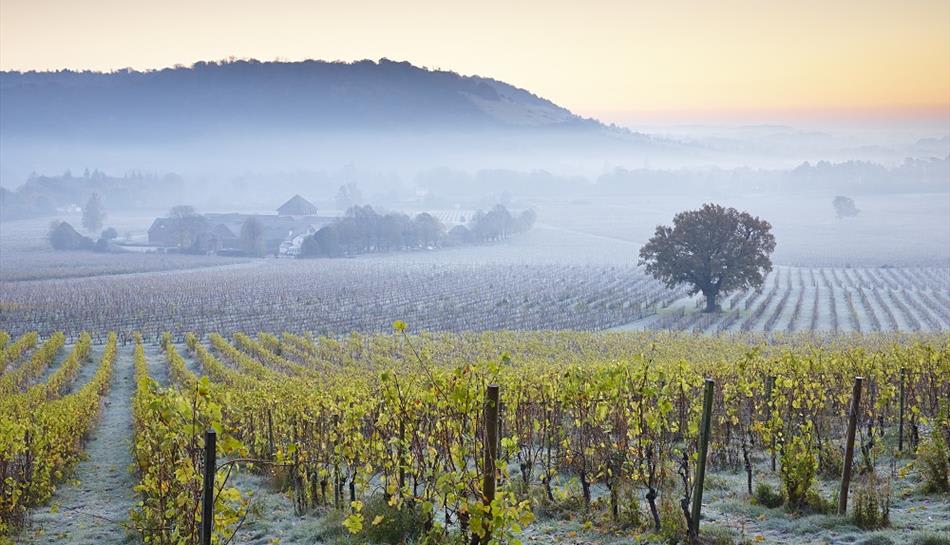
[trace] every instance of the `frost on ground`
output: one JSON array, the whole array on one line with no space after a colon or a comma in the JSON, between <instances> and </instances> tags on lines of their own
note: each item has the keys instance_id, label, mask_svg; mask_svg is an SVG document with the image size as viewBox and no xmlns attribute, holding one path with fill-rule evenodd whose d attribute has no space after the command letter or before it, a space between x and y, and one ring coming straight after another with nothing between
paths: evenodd
<instances>
[{"instance_id":1,"label":"frost on ground","mask_svg":"<svg viewBox=\"0 0 950 545\"><path fill-rule=\"evenodd\" d=\"M292 499L286 493L275 490L267 477L255 474L244 468L232 475L228 484L239 489L250 502L248 515L231 542L234 545L271 545L278 543L300 545L309 545L318 543L324 524L322 518L310 514L302 516L295 513ZM156 347L156 355L146 352L151 365L150 372L162 385L167 385L168 379L167 367L164 363L164 354ZM196 374L201 372L200 364L185 344L177 344L176 349L183 358L188 369ZM157 366L152 362L161 362Z\"/></svg>"},{"instance_id":2,"label":"frost on ground","mask_svg":"<svg viewBox=\"0 0 950 545\"><path fill-rule=\"evenodd\" d=\"M950 499L945 495L921 495L918 490L921 483L912 480L894 479L890 510L891 527L874 531L863 530L854 525L850 515L857 483L852 488L852 500L849 506L849 517L841 517L834 515L791 513L782 508L771 509L754 503L742 489L745 473L716 473L710 484L714 489L708 504L704 503L703 527L719 533L731 535L736 543L753 543L757 542L796 545L835 545L858 544L898 545L917 543L950 543ZM817 486L824 498L833 498L839 484L837 479L825 479ZM781 486L775 475L762 475L758 482L768 482L776 491Z\"/></svg>"},{"instance_id":3,"label":"frost on ground","mask_svg":"<svg viewBox=\"0 0 950 545\"><path fill-rule=\"evenodd\" d=\"M907 479L894 479L890 507L890 527L878 530L863 530L854 525L850 517L790 512L782 507L772 509L759 505L746 493L744 472L718 471L706 475L701 528L704 543L750 545L759 543L782 545L950 545L950 494L923 494L919 492L921 483L913 474ZM659 544L668 543L661 536L640 530L614 528L601 514L586 517L581 513L572 513L566 519L542 518L526 529L522 543L555 543L559 545L582 545ZM765 482L777 490L781 486L777 475L771 472L764 461L759 461L754 478L756 483ZM838 486L837 478L825 478L816 485L823 498L832 498ZM648 519L645 502L638 506L644 521ZM603 496L605 490L595 490L595 498Z\"/></svg>"},{"instance_id":4,"label":"frost on ground","mask_svg":"<svg viewBox=\"0 0 950 545\"><path fill-rule=\"evenodd\" d=\"M51 502L33 512L28 525L16 538L16 543L29 544L43 544L96 545L124 542L126 534L123 524L134 501L133 494L134 479L129 470L132 461L129 446L132 429L132 419L130 403L134 390L132 355L131 347L120 347L110 387L101 409L100 422L86 444L86 456L76 467L73 473L55 494ZM84 364L76 384L81 384L90 379L98 363L101 348L93 351L93 360Z\"/></svg>"},{"instance_id":5,"label":"frost on ground","mask_svg":"<svg viewBox=\"0 0 950 545\"><path fill-rule=\"evenodd\" d=\"M771 509L755 504L745 491L745 474L724 469L709 473L705 488L702 532L708 543L736 544L855 545L950 544L950 495L920 495L921 483L913 470L907 477L892 480L891 527L874 531L859 530L848 518L831 515L791 513L782 508ZM34 511L28 525L14 541L21 544L99 545L140 542L123 527L135 500L129 443L132 433L131 400L134 390L132 347L120 347L110 389L103 406L99 424L86 445L86 456L55 495L51 503ZM231 542L235 545L310 545L345 542L338 518L315 512L298 515L287 492L277 491L269 478L242 469L231 481L250 501L251 507L245 522ZM576 511L565 519L541 518L525 530L521 542L566 545L615 545L635 543L660 543L656 535L642 530L614 529L600 514L587 517ZM145 345L150 374L160 383L167 386L169 378L164 354L156 344ZM777 474L769 469L767 460L758 459L754 476L755 483L766 482L776 491L780 485ZM94 372L102 350L97 346L77 377L76 386L87 382ZM876 464L882 478L894 473L891 464L904 465L908 459L882 459ZM838 481L833 476L818 483L822 497L832 498ZM177 346L191 371L199 371L199 365L183 345ZM595 488L595 499L602 498L605 490ZM641 497L639 509L646 518L645 505ZM572 487L569 478L561 485Z\"/></svg>"},{"instance_id":6,"label":"frost on ground","mask_svg":"<svg viewBox=\"0 0 950 545\"><path fill-rule=\"evenodd\" d=\"M322 543L320 538L325 532L323 518L312 514L302 516L295 514L291 498L286 494L277 491L267 482L267 478L246 472L242 473L233 478L233 485L240 489L244 495L250 499L251 504L247 519L236 535L233 544L238 545L271 545L275 543L301 545L311 545Z\"/></svg>"}]
</instances>

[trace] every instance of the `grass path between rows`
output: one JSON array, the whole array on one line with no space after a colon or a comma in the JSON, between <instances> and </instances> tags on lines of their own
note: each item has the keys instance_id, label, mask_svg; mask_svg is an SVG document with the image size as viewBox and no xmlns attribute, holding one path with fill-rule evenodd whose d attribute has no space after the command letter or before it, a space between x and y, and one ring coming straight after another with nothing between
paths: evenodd
<instances>
[{"instance_id":1,"label":"grass path between rows","mask_svg":"<svg viewBox=\"0 0 950 545\"><path fill-rule=\"evenodd\" d=\"M99 422L85 446L85 457L76 466L74 472L55 494L51 502L33 512L28 527L17 536L15 543L34 544L100 545L127 542L127 535L123 525L134 502L133 490L134 478L129 469L132 460L129 447L132 430L131 400L135 387L133 375L132 346L119 347L110 386L102 405ZM76 383L78 387L90 378L98 365L102 347L94 347L92 361L86 362Z\"/></svg>"},{"instance_id":2,"label":"grass path between rows","mask_svg":"<svg viewBox=\"0 0 950 545\"><path fill-rule=\"evenodd\" d=\"M234 538L232 545L271 545L275 543L286 545L313 545L321 543L319 536L323 530L323 523L319 516L311 515L299 516L294 511L293 502L288 493L275 490L267 478L244 469L231 477L229 484L238 488L250 501L250 509L247 519ZM194 373L201 375L201 366L184 344L178 344L177 349L184 359L188 369ZM164 353L159 353L157 357L164 358ZM149 355L150 364L154 356Z\"/></svg>"}]
</instances>

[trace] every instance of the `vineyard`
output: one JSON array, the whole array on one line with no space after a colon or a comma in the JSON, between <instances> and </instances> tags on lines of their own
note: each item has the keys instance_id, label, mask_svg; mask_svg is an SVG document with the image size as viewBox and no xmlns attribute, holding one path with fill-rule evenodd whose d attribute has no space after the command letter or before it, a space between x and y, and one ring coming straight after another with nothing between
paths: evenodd
<instances>
[{"instance_id":1,"label":"vineyard","mask_svg":"<svg viewBox=\"0 0 950 545\"><path fill-rule=\"evenodd\" d=\"M747 331L786 332L803 331L854 332L907 331L936 331L950 329L950 270L943 268L817 268L777 267L767 278L762 289L734 292L721 302L723 313L715 315L701 314L702 301L696 301L694 309L686 305L678 306L648 323L650 328L712 333Z\"/></svg>"},{"instance_id":2,"label":"vineyard","mask_svg":"<svg viewBox=\"0 0 950 545\"><path fill-rule=\"evenodd\" d=\"M74 340L81 331L116 331L123 340L136 330L152 342L164 331L193 331L200 335L212 332L281 331L341 334L351 331L386 332L394 316L423 330L445 331L569 329L592 331L614 328L678 330L711 333L754 331L777 333L803 331L842 332L939 331L950 329L950 268L822 268L776 267L761 289L734 293L722 300L722 314L701 313L702 300L686 298L685 289L670 290L632 266L590 265L388 263L383 260L332 260L298 261L272 260L202 270L135 274L100 277L0 283L0 328L17 335L31 330L47 336L58 330Z\"/></svg>"},{"instance_id":3,"label":"vineyard","mask_svg":"<svg viewBox=\"0 0 950 545\"><path fill-rule=\"evenodd\" d=\"M409 334L405 323L397 322L390 333L326 337L309 334L160 335L156 340L108 335L100 346L88 335L0 335L3 363L0 414L0 518L5 533L22 543L104 542L197 543L201 528L205 429L217 431L213 515L215 543L516 543L526 541L577 543L671 542L695 535L714 543L902 543L947 543L950 526L950 339L944 334L838 336L831 339L789 334L777 342L748 334L698 336L676 333L485 332ZM102 460L83 460L83 451L101 457L104 444L123 451L132 471L103 478ZM849 425L854 439L851 464L847 464ZM710 392L708 420L704 419L704 389ZM96 434L96 428L109 423L109 434ZM709 448L700 438L709 425ZM94 505L75 502L81 493Z\"/></svg>"},{"instance_id":4,"label":"vineyard","mask_svg":"<svg viewBox=\"0 0 950 545\"><path fill-rule=\"evenodd\" d=\"M31 281L66 278L137 274L179 270L240 265L248 261L238 258L173 254L138 253L108 254L63 254L49 250L34 251L26 254L13 250L8 250L0 243L0 251L6 252L4 258L0 264L0 281Z\"/></svg>"},{"instance_id":5,"label":"vineyard","mask_svg":"<svg viewBox=\"0 0 950 545\"><path fill-rule=\"evenodd\" d=\"M409 321L421 329L451 331L505 329L565 329L598 330L635 321L683 296L686 292L669 290L632 267L533 265L467 265L399 264L365 260L270 261L255 266L166 273L2 284L0 328L16 334L35 330L45 334L63 330L71 339L83 331L116 331L125 336L139 330L146 338L155 339L164 331L193 331L202 335L210 332L275 331L345 333L350 331L387 332L394 316Z\"/></svg>"}]
</instances>

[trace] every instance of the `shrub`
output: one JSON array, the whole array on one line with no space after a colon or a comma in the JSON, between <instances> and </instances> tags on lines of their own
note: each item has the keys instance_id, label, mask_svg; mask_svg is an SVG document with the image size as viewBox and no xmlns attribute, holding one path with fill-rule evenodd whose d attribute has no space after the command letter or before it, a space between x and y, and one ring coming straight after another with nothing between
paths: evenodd
<instances>
[{"instance_id":1,"label":"shrub","mask_svg":"<svg viewBox=\"0 0 950 545\"><path fill-rule=\"evenodd\" d=\"M805 505L815 480L818 464L815 456L809 447L805 436L795 436L786 444L781 457L780 473L782 481L784 495L790 508L798 508Z\"/></svg>"},{"instance_id":2,"label":"shrub","mask_svg":"<svg viewBox=\"0 0 950 545\"><path fill-rule=\"evenodd\" d=\"M346 516L343 511L333 509L328 511L322 518L320 528L316 533L314 537L322 541L326 541L332 543L342 543L347 541L348 533L342 523Z\"/></svg>"},{"instance_id":3,"label":"shrub","mask_svg":"<svg viewBox=\"0 0 950 545\"><path fill-rule=\"evenodd\" d=\"M425 534L429 520L420 508L406 505L401 508L390 506L383 496L376 496L367 502L363 510L363 514L366 521L360 536L373 543L397 545L413 540Z\"/></svg>"},{"instance_id":4,"label":"shrub","mask_svg":"<svg viewBox=\"0 0 950 545\"><path fill-rule=\"evenodd\" d=\"M879 535L872 535L861 541L860 541L858 545L894 545L894 541L890 537L883 535L877 534Z\"/></svg>"},{"instance_id":5,"label":"shrub","mask_svg":"<svg viewBox=\"0 0 950 545\"><path fill-rule=\"evenodd\" d=\"M554 487L552 491L553 500L548 497L543 487L531 487L527 494L536 515L540 517L562 520L572 519L577 515L584 512L583 501L579 493L570 485L563 487Z\"/></svg>"},{"instance_id":6,"label":"shrub","mask_svg":"<svg viewBox=\"0 0 950 545\"><path fill-rule=\"evenodd\" d=\"M642 511L640 506L639 499L634 489L630 488L620 494L619 520L617 522L620 527L626 529L639 529L647 526L649 516Z\"/></svg>"},{"instance_id":7,"label":"shrub","mask_svg":"<svg viewBox=\"0 0 950 545\"><path fill-rule=\"evenodd\" d=\"M781 492L782 491L775 490L766 483L759 483L756 487L754 495L754 499L757 504L770 508L777 508L784 504L785 498Z\"/></svg>"},{"instance_id":8,"label":"shrub","mask_svg":"<svg viewBox=\"0 0 950 545\"><path fill-rule=\"evenodd\" d=\"M48 239L51 246L57 250L89 250L93 248L94 242L88 237L83 236L72 227L69 223L61 221L51 223Z\"/></svg>"},{"instance_id":9,"label":"shrub","mask_svg":"<svg viewBox=\"0 0 950 545\"><path fill-rule=\"evenodd\" d=\"M738 536L736 531L732 529L712 524L708 524L702 527L702 537L701 542L705 545L735 545L738 541Z\"/></svg>"},{"instance_id":10,"label":"shrub","mask_svg":"<svg viewBox=\"0 0 950 545\"><path fill-rule=\"evenodd\" d=\"M924 491L930 493L940 493L950 491L950 450L940 427L935 427L927 439L922 442L917 449L917 464L924 480Z\"/></svg>"},{"instance_id":11,"label":"shrub","mask_svg":"<svg viewBox=\"0 0 950 545\"><path fill-rule=\"evenodd\" d=\"M813 488L806 493L802 506L807 508L811 512L819 514L832 514L836 512L838 500L838 493L834 492L832 499L826 499L821 496L818 491Z\"/></svg>"},{"instance_id":12,"label":"shrub","mask_svg":"<svg viewBox=\"0 0 950 545\"><path fill-rule=\"evenodd\" d=\"M912 534L909 541L910 545L950 545L950 538L945 533L929 532L916 532Z\"/></svg>"},{"instance_id":13,"label":"shrub","mask_svg":"<svg viewBox=\"0 0 950 545\"><path fill-rule=\"evenodd\" d=\"M678 502L679 498L674 497L672 490L663 490L660 495L659 509L661 522L660 535L666 540L673 542L685 539L688 534L688 530L682 509Z\"/></svg>"},{"instance_id":14,"label":"shrub","mask_svg":"<svg viewBox=\"0 0 950 545\"><path fill-rule=\"evenodd\" d=\"M841 450L835 445L829 441L823 443L821 449L821 455L819 458L819 466L818 471L821 476L827 478L840 478L842 473L844 456Z\"/></svg>"},{"instance_id":15,"label":"shrub","mask_svg":"<svg viewBox=\"0 0 950 545\"><path fill-rule=\"evenodd\" d=\"M406 543L421 543L434 544L444 542L444 535L438 533L435 528L428 528L428 520L419 508L405 505L401 508L390 506L383 496L375 496L366 502L362 509L363 525L355 534L350 532L347 526L347 511L337 509L331 510L324 516L321 530L314 536L320 540L339 545L360 544L367 543L396 545Z\"/></svg>"},{"instance_id":16,"label":"shrub","mask_svg":"<svg viewBox=\"0 0 950 545\"><path fill-rule=\"evenodd\" d=\"M865 478L855 493L852 518L857 526L863 529L877 529L889 526L890 488L887 483L879 483L878 479L872 474Z\"/></svg>"}]
</instances>

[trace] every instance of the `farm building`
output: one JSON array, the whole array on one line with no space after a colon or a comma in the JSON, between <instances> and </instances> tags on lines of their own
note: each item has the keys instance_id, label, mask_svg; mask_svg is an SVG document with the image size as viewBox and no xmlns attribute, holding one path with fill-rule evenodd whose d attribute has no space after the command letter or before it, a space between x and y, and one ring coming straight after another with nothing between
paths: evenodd
<instances>
[{"instance_id":1,"label":"farm building","mask_svg":"<svg viewBox=\"0 0 950 545\"><path fill-rule=\"evenodd\" d=\"M317 208L311 203L296 193L294 196L281 206L277 210L278 215L285 216L315 216L317 213Z\"/></svg>"}]
</instances>

